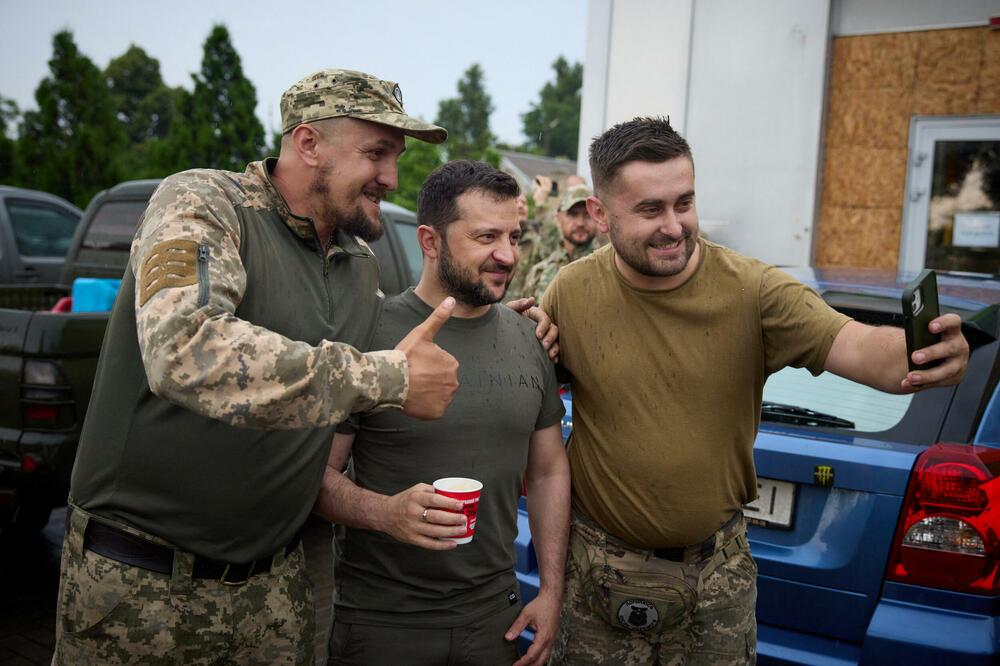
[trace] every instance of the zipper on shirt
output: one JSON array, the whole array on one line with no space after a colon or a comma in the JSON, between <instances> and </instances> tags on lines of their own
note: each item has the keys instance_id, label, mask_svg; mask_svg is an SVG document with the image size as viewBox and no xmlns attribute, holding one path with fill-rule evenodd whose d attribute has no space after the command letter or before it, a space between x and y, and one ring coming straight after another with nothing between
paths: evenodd
<instances>
[{"instance_id":1,"label":"zipper on shirt","mask_svg":"<svg viewBox=\"0 0 1000 666\"><path fill-rule=\"evenodd\" d=\"M199 243L197 246L197 274L199 287L196 307L200 308L208 304L209 294L210 288L208 272L208 264L210 256L209 249L206 244Z\"/></svg>"}]
</instances>

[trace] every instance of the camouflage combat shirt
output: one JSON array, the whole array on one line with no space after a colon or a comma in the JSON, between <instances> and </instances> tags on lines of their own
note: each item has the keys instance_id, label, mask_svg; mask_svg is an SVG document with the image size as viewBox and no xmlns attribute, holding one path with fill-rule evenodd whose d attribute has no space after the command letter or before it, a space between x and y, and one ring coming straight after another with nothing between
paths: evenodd
<instances>
[{"instance_id":1,"label":"camouflage combat shirt","mask_svg":"<svg viewBox=\"0 0 1000 666\"><path fill-rule=\"evenodd\" d=\"M559 270L573 261L592 254L596 247L595 243L591 242L585 246L578 246L574 248L574 253L572 257L561 244L550 254L531 268L526 277L522 291L522 297L529 297L534 296L537 304L541 302L541 297Z\"/></svg>"},{"instance_id":2,"label":"camouflage combat shirt","mask_svg":"<svg viewBox=\"0 0 1000 666\"><path fill-rule=\"evenodd\" d=\"M337 229L328 248L322 246L310 219L293 215L270 179L274 160L249 164L244 174L209 170L189 171L166 178L153 196L133 241L130 260L103 344L93 395L82 432L71 485L71 500L88 510L166 539L181 549L224 561L242 562L274 553L290 540L310 513L319 488L335 425L353 412L403 404L408 387L405 356L400 351L357 352L368 348L382 299L376 259L364 242Z\"/></svg>"}]
</instances>

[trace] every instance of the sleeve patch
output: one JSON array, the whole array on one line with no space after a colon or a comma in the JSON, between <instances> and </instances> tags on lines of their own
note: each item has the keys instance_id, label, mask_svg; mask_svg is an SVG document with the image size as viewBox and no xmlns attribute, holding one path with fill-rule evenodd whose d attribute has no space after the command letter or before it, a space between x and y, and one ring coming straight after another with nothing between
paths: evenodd
<instances>
[{"instance_id":1,"label":"sleeve patch","mask_svg":"<svg viewBox=\"0 0 1000 666\"><path fill-rule=\"evenodd\" d=\"M192 285L198 283L197 266L197 256L198 244L195 240L178 239L156 243L142 260L140 290L140 307L159 291L168 287L179 287Z\"/></svg>"}]
</instances>

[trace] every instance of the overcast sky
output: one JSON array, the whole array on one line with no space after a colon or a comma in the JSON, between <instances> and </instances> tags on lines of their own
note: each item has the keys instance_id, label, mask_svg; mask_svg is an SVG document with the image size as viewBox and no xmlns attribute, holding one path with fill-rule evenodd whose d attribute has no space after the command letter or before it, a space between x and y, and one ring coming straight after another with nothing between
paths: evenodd
<instances>
[{"instance_id":1,"label":"overcast sky","mask_svg":"<svg viewBox=\"0 0 1000 666\"><path fill-rule=\"evenodd\" d=\"M53 34L63 29L72 30L78 49L102 69L134 43L159 61L165 84L193 89L190 75L200 70L204 41L214 23L227 26L246 75L256 87L259 117L267 130L279 129L279 97L292 83L315 70L332 67L366 71L400 84L407 112L433 121L439 100L457 95L456 82L472 63L480 63L495 107L490 128L503 142L523 142L521 117L553 74L551 64L560 54L572 62L584 62L587 0L508 0L504 2L372 0L349 3L341 0L287 0L279 2L256 0L168 0L0 0L0 96L14 99L22 110L36 107L33 91L49 72Z\"/></svg>"}]
</instances>

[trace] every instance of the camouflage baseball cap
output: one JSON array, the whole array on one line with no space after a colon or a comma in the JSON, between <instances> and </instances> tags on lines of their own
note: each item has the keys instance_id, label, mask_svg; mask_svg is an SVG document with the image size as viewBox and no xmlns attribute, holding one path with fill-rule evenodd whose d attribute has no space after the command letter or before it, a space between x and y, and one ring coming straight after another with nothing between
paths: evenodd
<instances>
[{"instance_id":1,"label":"camouflage baseball cap","mask_svg":"<svg viewBox=\"0 0 1000 666\"><path fill-rule=\"evenodd\" d=\"M282 96L280 105L283 135L302 123L343 116L352 117L402 129L405 134L424 141L437 144L446 141L448 130L410 117L404 112L402 95L399 85L393 82L381 80L369 74L356 71L333 69L326 69L314 73L293 84Z\"/></svg>"},{"instance_id":2,"label":"camouflage baseball cap","mask_svg":"<svg viewBox=\"0 0 1000 666\"><path fill-rule=\"evenodd\" d=\"M593 191L588 185L574 185L567 189L561 196L559 202L558 211L567 211L580 202L585 202L587 198L593 195Z\"/></svg>"}]
</instances>

